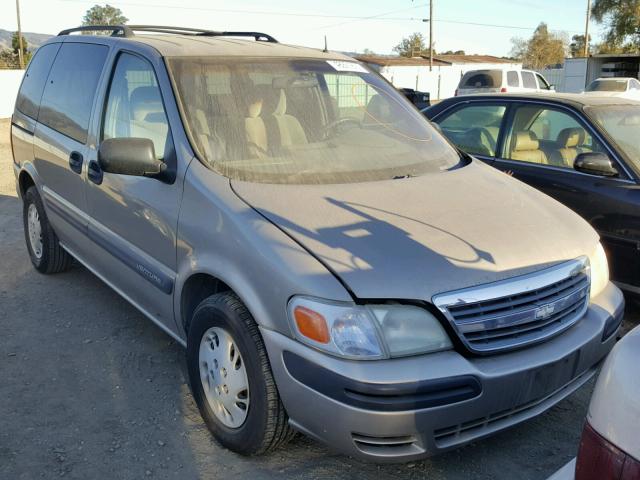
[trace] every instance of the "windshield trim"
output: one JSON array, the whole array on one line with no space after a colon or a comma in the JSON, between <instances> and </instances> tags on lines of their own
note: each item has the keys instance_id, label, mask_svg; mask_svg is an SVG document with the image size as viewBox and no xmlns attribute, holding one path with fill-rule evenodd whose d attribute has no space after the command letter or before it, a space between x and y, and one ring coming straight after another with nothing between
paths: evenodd
<instances>
[{"instance_id":1,"label":"windshield trim","mask_svg":"<svg viewBox=\"0 0 640 480\"><path fill-rule=\"evenodd\" d=\"M233 178L214 168L200 150L194 138L190 123L187 118L183 97L180 93L175 76L174 70L171 65L171 60L184 60L191 57L188 55L173 55L162 57L176 103L181 123L193 155L206 169L229 180L248 181ZM293 60L306 61L314 61L333 60L351 62L359 65L366 69L368 74L373 75L398 93L401 97L406 99L389 80L365 63L354 58L330 57L326 59L306 56L280 56L266 55L258 56L254 55L250 56L206 55L192 58L210 58L247 61L256 60L266 61L273 60L289 61ZM433 130L432 134L440 137L441 141L450 147L457 158L457 162L448 167L437 172L422 173L421 176L430 173L443 173L465 167L471 163L471 158L452 144L446 136L430 125ZM406 100L408 105L426 122L430 123L424 114L410 101ZM350 182L355 184L389 180L387 179L379 179ZM328 185L343 182L328 182L321 184ZM255 184L271 182L263 182L251 181Z\"/></svg>"}]
</instances>

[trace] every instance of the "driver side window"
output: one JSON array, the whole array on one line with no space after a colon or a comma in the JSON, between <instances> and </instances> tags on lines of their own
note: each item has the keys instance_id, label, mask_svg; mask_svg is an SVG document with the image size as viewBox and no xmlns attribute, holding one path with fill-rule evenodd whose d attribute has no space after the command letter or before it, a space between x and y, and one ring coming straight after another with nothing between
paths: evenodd
<instances>
[{"instance_id":1,"label":"driver side window","mask_svg":"<svg viewBox=\"0 0 640 480\"><path fill-rule=\"evenodd\" d=\"M144 138L149 139L153 142L156 158L163 159L172 149L170 131L160 91L154 71L148 62L137 56L122 52L118 58L109 89L102 127L102 140L112 138Z\"/></svg>"}]
</instances>

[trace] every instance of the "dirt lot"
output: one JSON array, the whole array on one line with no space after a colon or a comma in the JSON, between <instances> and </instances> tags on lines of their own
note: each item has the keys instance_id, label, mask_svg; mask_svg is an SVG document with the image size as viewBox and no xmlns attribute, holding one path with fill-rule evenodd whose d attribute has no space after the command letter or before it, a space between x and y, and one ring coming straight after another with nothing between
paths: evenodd
<instances>
[{"instance_id":1,"label":"dirt lot","mask_svg":"<svg viewBox=\"0 0 640 480\"><path fill-rule=\"evenodd\" d=\"M575 454L593 382L540 417L487 440L429 460L402 465L382 466L365 464L334 453L322 445L299 435L290 445L265 458L242 458L219 447L210 437L198 413L186 383L183 349L80 265L65 274L44 277L31 268L24 244L20 203L15 194L8 136L8 121L0 120L0 340L0 479L26 479L67 477L82 479L92 478L269 479L273 478L436 479L544 479Z\"/></svg>"}]
</instances>

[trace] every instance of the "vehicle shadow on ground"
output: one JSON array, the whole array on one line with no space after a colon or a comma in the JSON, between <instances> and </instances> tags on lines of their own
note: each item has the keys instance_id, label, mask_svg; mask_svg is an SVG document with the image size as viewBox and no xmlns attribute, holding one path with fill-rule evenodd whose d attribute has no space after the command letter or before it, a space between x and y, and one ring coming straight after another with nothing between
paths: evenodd
<instances>
[{"instance_id":1,"label":"vehicle shadow on ground","mask_svg":"<svg viewBox=\"0 0 640 480\"><path fill-rule=\"evenodd\" d=\"M300 435L286 446L265 457L243 458L220 447L211 437L198 412L188 388L183 349L85 268L77 264L68 272L50 276L39 275L30 265L24 244L19 199L0 195L0 328L4 334L0 346L0 411L3 415L0 431L0 478L70 477L75 478L201 478L205 479L340 478L366 479L395 478L463 479L500 478L536 479L545 477L575 455L592 384L585 387L543 415L499 435L425 461L381 466L365 463L333 452L327 447Z\"/></svg>"}]
</instances>

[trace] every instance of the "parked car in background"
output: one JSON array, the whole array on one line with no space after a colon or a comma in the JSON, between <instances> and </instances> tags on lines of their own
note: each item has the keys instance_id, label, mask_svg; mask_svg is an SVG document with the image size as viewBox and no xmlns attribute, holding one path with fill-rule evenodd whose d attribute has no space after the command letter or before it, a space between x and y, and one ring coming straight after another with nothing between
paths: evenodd
<instances>
[{"instance_id":1,"label":"parked car in background","mask_svg":"<svg viewBox=\"0 0 640 480\"><path fill-rule=\"evenodd\" d=\"M640 134L640 106L619 98L569 94L537 95L513 94L450 98L423 111L425 115L440 126L442 132L458 147L497 168L512 173L514 177L546 193L583 216L599 233L608 256L612 279L629 293L640 294Z\"/></svg>"},{"instance_id":2,"label":"parked car in background","mask_svg":"<svg viewBox=\"0 0 640 480\"><path fill-rule=\"evenodd\" d=\"M617 97L640 101L640 81L634 78L599 78L590 83L585 90L584 94L588 95Z\"/></svg>"},{"instance_id":3,"label":"parked car in background","mask_svg":"<svg viewBox=\"0 0 640 480\"><path fill-rule=\"evenodd\" d=\"M430 92L425 92L419 91L409 88L400 88L399 91L412 103L419 109L421 110L429 106L430 106Z\"/></svg>"},{"instance_id":4,"label":"parked car in background","mask_svg":"<svg viewBox=\"0 0 640 480\"><path fill-rule=\"evenodd\" d=\"M638 364L640 364L640 325L624 336L616 345L607 358L599 374L590 404L577 456L547 480L640 480L640 378L638 374Z\"/></svg>"},{"instance_id":5,"label":"parked car in background","mask_svg":"<svg viewBox=\"0 0 640 480\"><path fill-rule=\"evenodd\" d=\"M209 429L221 444L243 454L262 454L287 442L296 429L351 455L380 462L416 459L460 446L532 418L572 393L591 378L614 344L625 306L621 291L609 281L607 261L596 232L576 214L543 194L457 151L384 77L342 54L281 44L261 32L219 32L176 27L106 26L65 30L42 45L32 59L19 92L11 128L16 186L22 200L26 248L35 270L47 274L62 272L76 258L184 346L192 394ZM89 30L112 31L110 36L81 35Z\"/></svg>"},{"instance_id":6,"label":"parked car in background","mask_svg":"<svg viewBox=\"0 0 640 480\"><path fill-rule=\"evenodd\" d=\"M534 71L526 70L487 69L485 70L476 70L468 71L463 75L455 92L455 96L460 96L474 94L505 93L522 92L546 92L553 91L553 88L542 75Z\"/></svg>"}]
</instances>

